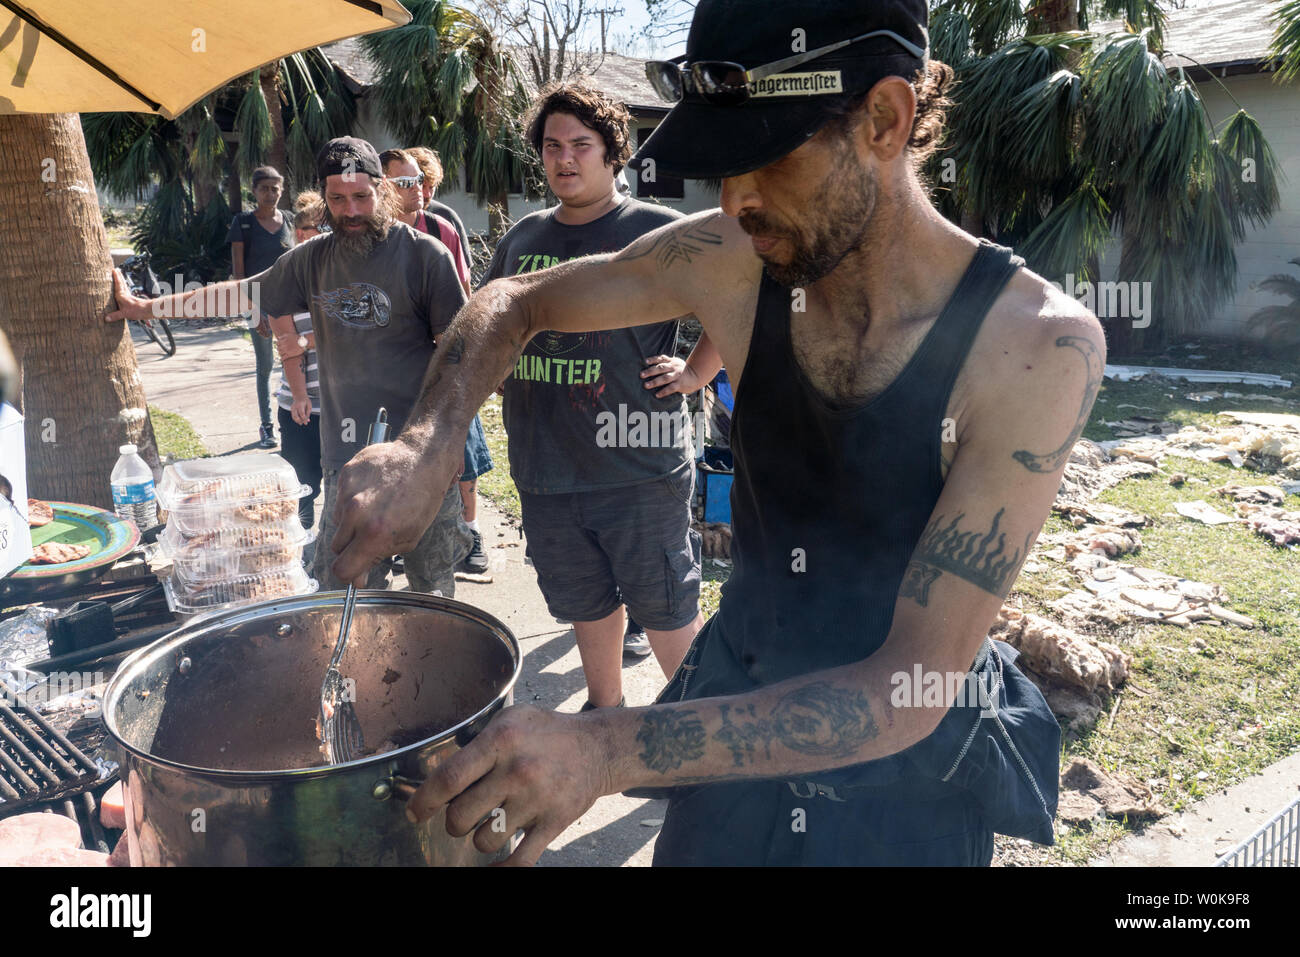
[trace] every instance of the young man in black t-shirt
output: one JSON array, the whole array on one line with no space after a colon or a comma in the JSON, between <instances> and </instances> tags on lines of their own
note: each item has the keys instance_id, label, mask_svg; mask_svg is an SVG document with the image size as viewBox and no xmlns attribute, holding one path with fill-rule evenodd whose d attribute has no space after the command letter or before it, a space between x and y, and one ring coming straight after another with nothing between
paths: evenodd
<instances>
[{"instance_id":1,"label":"young man in black t-shirt","mask_svg":"<svg viewBox=\"0 0 1300 957\"><path fill-rule=\"evenodd\" d=\"M715 374L717 362L701 373L672 357L676 348L677 320L592 334L543 333L526 347L504 389L503 416L508 433L511 472L520 493L528 549L551 614L573 624L588 686L587 708L621 705L621 655L625 604L648 633L647 654L652 647L666 674L672 674L702 623L698 608L700 577L699 535L690 529L693 449L683 394ZM614 181L629 155L626 109L583 85L550 86L541 92L529 118L529 138L541 157L559 206L525 217L500 240L485 280L535 271L565 260L620 250L645 233L682 217L679 213L621 196ZM656 359L648 381L641 376L648 356ZM610 302L611 312L625 312L636 304Z\"/></svg>"}]
</instances>

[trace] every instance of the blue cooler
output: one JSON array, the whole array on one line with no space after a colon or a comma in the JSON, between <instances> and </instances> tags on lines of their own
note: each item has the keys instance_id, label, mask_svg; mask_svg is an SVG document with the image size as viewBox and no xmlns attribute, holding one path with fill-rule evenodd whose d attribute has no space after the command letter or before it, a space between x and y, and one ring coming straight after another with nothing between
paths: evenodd
<instances>
[{"instance_id":1,"label":"blue cooler","mask_svg":"<svg viewBox=\"0 0 1300 957\"><path fill-rule=\"evenodd\" d=\"M731 524L730 495L734 479L732 452L728 449L710 448L705 448L703 457L697 464L700 491L703 502L703 520L707 523Z\"/></svg>"}]
</instances>

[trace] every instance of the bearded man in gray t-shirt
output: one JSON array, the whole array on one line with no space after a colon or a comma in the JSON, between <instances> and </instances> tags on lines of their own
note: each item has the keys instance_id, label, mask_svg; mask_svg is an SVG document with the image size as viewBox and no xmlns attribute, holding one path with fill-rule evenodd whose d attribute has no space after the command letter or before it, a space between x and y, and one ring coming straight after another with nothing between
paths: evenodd
<instances>
[{"instance_id":1,"label":"bearded man in gray t-shirt","mask_svg":"<svg viewBox=\"0 0 1300 957\"><path fill-rule=\"evenodd\" d=\"M313 571L323 590L344 586L331 572L338 470L365 445L370 425L381 407L386 409L392 437L402 430L435 349L435 340L466 300L450 255L442 244L398 221L396 199L385 185L376 150L364 140L344 136L328 142L317 156L317 172L332 231L286 251L270 268L240 283L221 283L161 300L140 300L127 294L119 277L114 280L119 309L107 318L142 318L153 314L223 316L253 303L269 317L311 311L321 391L321 444L324 502ZM471 536L462 519L459 490L449 476L447 487L429 491L443 501L437 516L415 549L403 555L410 589L454 596L454 566L469 552ZM294 334L276 338L285 362L303 353ZM366 588L383 587L388 571L379 564L367 575Z\"/></svg>"}]
</instances>

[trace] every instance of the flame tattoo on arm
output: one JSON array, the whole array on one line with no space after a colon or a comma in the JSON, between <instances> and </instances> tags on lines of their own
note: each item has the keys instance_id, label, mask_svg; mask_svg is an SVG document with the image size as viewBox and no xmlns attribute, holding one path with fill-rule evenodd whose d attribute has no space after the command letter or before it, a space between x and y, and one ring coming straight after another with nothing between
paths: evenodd
<instances>
[{"instance_id":1,"label":"flame tattoo on arm","mask_svg":"<svg viewBox=\"0 0 1300 957\"><path fill-rule=\"evenodd\" d=\"M912 599L924 607L928 606L931 587L946 571L999 598L1005 597L1029 548L1032 534L1027 538L1023 549L1018 548L1008 553L1004 533L999 528L1005 507L994 516L991 528L986 532L960 530L959 525L966 516L962 512L946 523L943 515L934 517L923 532L903 579L899 596Z\"/></svg>"}]
</instances>

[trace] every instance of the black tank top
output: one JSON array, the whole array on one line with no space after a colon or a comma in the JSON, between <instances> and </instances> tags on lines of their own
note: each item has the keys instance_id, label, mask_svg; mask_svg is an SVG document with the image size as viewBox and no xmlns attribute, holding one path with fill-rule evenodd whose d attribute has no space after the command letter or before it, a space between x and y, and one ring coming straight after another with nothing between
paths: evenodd
<instances>
[{"instance_id":1,"label":"black tank top","mask_svg":"<svg viewBox=\"0 0 1300 957\"><path fill-rule=\"evenodd\" d=\"M887 637L902 576L943 487L940 461L942 424L952 388L987 311L1024 260L984 240L940 316L897 378L867 403L848 409L828 407L797 365L790 338L791 293L764 273L752 337L734 410L731 436L735 463L732 506L734 568L712 625L736 667L729 679L715 671L705 683L724 693L749 683L768 684L799 674L851 663L873 654Z\"/></svg>"}]
</instances>

